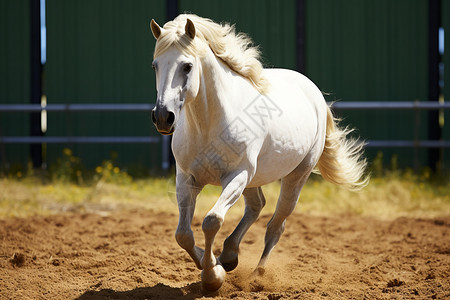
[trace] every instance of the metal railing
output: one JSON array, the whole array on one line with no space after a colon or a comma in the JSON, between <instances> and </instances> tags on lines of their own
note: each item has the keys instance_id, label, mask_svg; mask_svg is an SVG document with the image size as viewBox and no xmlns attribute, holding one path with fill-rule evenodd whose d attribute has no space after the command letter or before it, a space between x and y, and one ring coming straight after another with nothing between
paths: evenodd
<instances>
[{"instance_id":1,"label":"metal railing","mask_svg":"<svg viewBox=\"0 0 450 300\"><path fill-rule=\"evenodd\" d=\"M0 104L0 112L39 112L43 111L54 112L93 112L116 111L150 111L154 108L154 104L48 104L45 106L38 104Z\"/></svg>"},{"instance_id":2,"label":"metal railing","mask_svg":"<svg viewBox=\"0 0 450 300\"><path fill-rule=\"evenodd\" d=\"M362 109L369 109L373 110L376 109L380 109L384 110L391 109L398 110L396 109L417 110L429 110L450 109L450 103L448 102L441 103L436 101L346 101L344 102L336 102L332 103L332 107L336 109L345 109L349 110Z\"/></svg>"},{"instance_id":3,"label":"metal railing","mask_svg":"<svg viewBox=\"0 0 450 300\"><path fill-rule=\"evenodd\" d=\"M170 144L170 139L165 136L75 136L0 136L0 144L70 144L81 143L85 144L118 143L161 144L162 152L162 169L167 170L170 166L170 159L169 154ZM64 112L68 113L77 112L135 112L150 111L154 108L154 104L50 104L43 106L39 104L0 104L0 112Z\"/></svg>"},{"instance_id":4,"label":"metal railing","mask_svg":"<svg viewBox=\"0 0 450 300\"><path fill-rule=\"evenodd\" d=\"M45 106L41 106L40 104L0 104L0 112L65 112L69 113L74 112L112 112L116 111L123 112L139 112L146 111L150 112L153 108L155 104L49 104ZM161 137L143 136L91 136L87 137L79 136L60 136L56 137L44 136L0 136L0 143L11 144L21 144L58 143L145 143L157 143L161 142Z\"/></svg>"},{"instance_id":5,"label":"metal railing","mask_svg":"<svg viewBox=\"0 0 450 300\"><path fill-rule=\"evenodd\" d=\"M145 111L151 111L155 104L49 104L45 106L38 104L0 104L0 112L40 112L44 111L51 112L107 112L118 111L122 112ZM61 136L57 137L43 136L0 136L0 143L11 144L68 143L160 143L162 138L151 136ZM358 110L362 109L369 110L429 110L450 109L450 102L442 103L435 101L345 101L341 102L335 102L331 104L334 110ZM396 147L431 148L450 148L450 141L438 140L440 141L420 140L411 141L403 140L368 140L366 146L375 148Z\"/></svg>"},{"instance_id":6,"label":"metal railing","mask_svg":"<svg viewBox=\"0 0 450 300\"><path fill-rule=\"evenodd\" d=\"M34 144L57 143L63 144L84 143L94 144L95 143L136 143L161 144L162 156L162 169L167 170L170 166L170 138L166 136L157 137L153 136L0 136L0 144ZM154 108L154 104L50 104L43 106L39 104L0 104L0 112L64 112L68 113L77 112L112 112L116 111L123 112L134 112L150 111ZM363 102L361 101L349 102L337 102L331 103L333 110L413 110L417 111L422 110L433 110L450 109L450 103L442 103L435 101L371 101ZM438 140L367 140L365 146L372 148L400 147L415 148L450 148L450 141Z\"/></svg>"},{"instance_id":7,"label":"metal railing","mask_svg":"<svg viewBox=\"0 0 450 300\"><path fill-rule=\"evenodd\" d=\"M0 104L0 112L40 112L44 111L51 112L109 112L118 111L122 112L145 111L151 111L155 104L49 104L45 106L38 104ZM13 144L66 143L159 143L163 140L159 137L145 136L94 136L90 137L76 136L62 136L58 137L42 136L0 136L0 143ZM355 101L335 102L331 104L334 110L358 110L362 109L369 110L431 110L450 109L450 102L442 103L434 101ZM416 140L412 141L404 140L368 140L366 147L380 148L389 147L437 148L450 148L450 141L436 140ZM164 149L168 148L168 145L164 145Z\"/></svg>"},{"instance_id":8,"label":"metal railing","mask_svg":"<svg viewBox=\"0 0 450 300\"><path fill-rule=\"evenodd\" d=\"M335 110L359 110L363 109L368 110L413 110L417 111L422 110L433 110L450 109L450 103L446 102L442 103L437 101L366 101L347 101L345 102L340 102L330 103ZM368 140L364 146L374 148L450 148L450 141L438 140Z\"/></svg>"}]
</instances>

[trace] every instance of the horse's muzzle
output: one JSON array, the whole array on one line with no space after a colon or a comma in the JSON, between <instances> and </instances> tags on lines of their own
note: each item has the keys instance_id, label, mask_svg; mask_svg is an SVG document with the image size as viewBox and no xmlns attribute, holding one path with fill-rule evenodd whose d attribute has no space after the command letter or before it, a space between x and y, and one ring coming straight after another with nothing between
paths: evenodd
<instances>
[{"instance_id":1,"label":"horse's muzzle","mask_svg":"<svg viewBox=\"0 0 450 300\"><path fill-rule=\"evenodd\" d=\"M155 107L152 111L151 116L152 116L152 120L158 132L164 135L170 135L173 133L174 129L175 115L173 112L169 111L165 108L159 108Z\"/></svg>"}]
</instances>

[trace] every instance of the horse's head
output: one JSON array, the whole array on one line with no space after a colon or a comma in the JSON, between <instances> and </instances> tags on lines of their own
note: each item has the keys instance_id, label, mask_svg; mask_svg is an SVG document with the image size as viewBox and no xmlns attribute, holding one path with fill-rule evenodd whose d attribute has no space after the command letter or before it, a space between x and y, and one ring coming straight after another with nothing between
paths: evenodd
<instances>
[{"instance_id":1,"label":"horse's head","mask_svg":"<svg viewBox=\"0 0 450 300\"><path fill-rule=\"evenodd\" d=\"M162 29L153 19L151 22L151 29L156 41L153 65L156 75L157 98L155 107L152 112L152 120L159 132L165 135L169 135L174 132L176 123L180 112L184 104L195 99L198 93L200 84L200 65L199 60L192 49L196 33L195 27L193 23L190 19L186 19L185 27L181 28L175 24L167 23Z\"/></svg>"}]
</instances>

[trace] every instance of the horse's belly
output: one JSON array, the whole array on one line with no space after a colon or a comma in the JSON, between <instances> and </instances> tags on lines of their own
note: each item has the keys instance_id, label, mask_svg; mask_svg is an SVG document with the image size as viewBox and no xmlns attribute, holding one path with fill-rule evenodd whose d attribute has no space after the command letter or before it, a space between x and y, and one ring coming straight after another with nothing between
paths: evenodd
<instances>
[{"instance_id":1,"label":"horse's belly","mask_svg":"<svg viewBox=\"0 0 450 300\"><path fill-rule=\"evenodd\" d=\"M277 159L276 157L271 159L271 162L268 164L262 164L258 167L254 177L249 184L248 187L256 187L264 185L273 182L286 176L290 173L299 165L302 160L301 159L293 160Z\"/></svg>"},{"instance_id":2,"label":"horse's belly","mask_svg":"<svg viewBox=\"0 0 450 300\"><path fill-rule=\"evenodd\" d=\"M260 153L257 160L256 172L249 185L251 187L264 185L284 177L290 173L303 161L310 151L311 149L312 142L301 143L302 139L298 136L288 141L281 139L271 140L271 143L263 148Z\"/></svg>"}]
</instances>

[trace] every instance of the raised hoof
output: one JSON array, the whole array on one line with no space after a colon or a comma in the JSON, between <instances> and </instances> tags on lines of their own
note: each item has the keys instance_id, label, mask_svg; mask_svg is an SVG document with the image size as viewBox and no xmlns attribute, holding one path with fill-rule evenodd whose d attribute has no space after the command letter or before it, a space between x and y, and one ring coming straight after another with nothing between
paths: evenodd
<instances>
[{"instance_id":1,"label":"raised hoof","mask_svg":"<svg viewBox=\"0 0 450 300\"><path fill-rule=\"evenodd\" d=\"M219 289L222 285L224 282L226 273L224 269L221 265L217 265L212 268L213 269L205 270L201 271L202 288L207 291L215 291Z\"/></svg>"},{"instance_id":2,"label":"raised hoof","mask_svg":"<svg viewBox=\"0 0 450 300\"><path fill-rule=\"evenodd\" d=\"M238 258L235 259L231 261L225 262L221 261L219 256L219 260L226 272L229 272L235 269L238 265Z\"/></svg>"}]
</instances>

